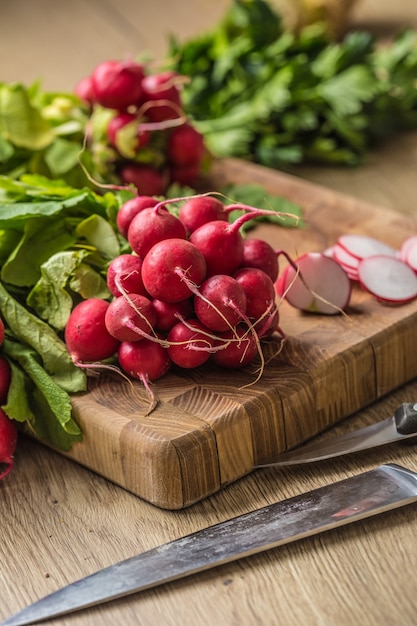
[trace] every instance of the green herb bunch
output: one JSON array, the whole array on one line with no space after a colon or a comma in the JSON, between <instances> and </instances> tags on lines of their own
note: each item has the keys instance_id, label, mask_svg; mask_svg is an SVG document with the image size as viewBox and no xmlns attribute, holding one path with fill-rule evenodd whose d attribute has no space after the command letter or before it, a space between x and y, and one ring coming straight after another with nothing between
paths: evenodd
<instances>
[{"instance_id":1,"label":"green herb bunch","mask_svg":"<svg viewBox=\"0 0 417 626\"><path fill-rule=\"evenodd\" d=\"M263 0L234 0L223 20L209 33L183 43L172 37L170 54L176 60L174 69L192 79L184 87L183 99L185 108L205 137L207 145L215 156L246 158L273 168L306 162L351 165L360 164L371 147L396 132L417 127L417 33L411 30L399 34L395 40L384 46L377 45L372 33L352 30L342 41L334 42L323 26L316 24L302 28L297 34L284 27L281 17Z\"/></svg>"}]
</instances>

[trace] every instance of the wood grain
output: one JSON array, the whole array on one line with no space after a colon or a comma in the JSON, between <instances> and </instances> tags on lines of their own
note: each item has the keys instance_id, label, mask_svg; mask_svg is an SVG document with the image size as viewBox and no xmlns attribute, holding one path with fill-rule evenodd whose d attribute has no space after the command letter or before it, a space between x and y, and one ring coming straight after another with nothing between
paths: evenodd
<instances>
[{"instance_id":1,"label":"wood grain","mask_svg":"<svg viewBox=\"0 0 417 626\"><path fill-rule=\"evenodd\" d=\"M390 446L306 467L256 471L186 509L171 511L158 508L31 439L20 438L14 471L0 485L0 583L1 589L0 616L1 620L46 594L101 567L225 519L372 468L383 462L397 462L417 471L415 446ZM155 626L291 626L297 624L308 626L415 626L417 609L415 571L417 565L416 530L417 514L415 506L400 510L257 556L103 606L51 621L51 626ZM207 25L224 0L196 0L191 4L184 0L160 0L156 3L129 1L129 22L136 26L137 36L128 35L115 17L109 23L108 2L74 2L3 0L0 10L2 28L0 64L1 79L31 81L41 75L50 89L69 88L98 61L138 48L145 39L154 45L158 56L164 23L181 36L184 31L197 32L202 22ZM297 168L298 175L323 186L401 213L417 216L415 197L417 134L409 133L372 152L363 166L353 169L323 167ZM355 13L355 24L391 36L398 26L417 26L417 3L413 0L360 0ZM388 394L318 437L333 437L389 416L401 402L417 399L417 382L413 381ZM161 6L157 24L148 18L148 7ZM112 5L124 17L127 0L112 0ZM386 375L395 374L394 367L385 366ZM288 332L292 322L286 321Z\"/></svg>"},{"instance_id":2,"label":"wood grain","mask_svg":"<svg viewBox=\"0 0 417 626\"><path fill-rule=\"evenodd\" d=\"M286 335L286 341L270 339L263 348L266 365L259 381L253 365L238 371L220 370L211 364L192 371L176 369L154 384L154 391L159 400L157 408L147 416L147 396L139 381L131 388L125 381L106 377L91 379L88 393L73 398L75 417L84 432L84 442L74 445L68 456L157 506L169 509L184 508L213 493L250 472L255 465L267 462L278 453L300 443L371 403L417 375L417 302L398 307L384 307L355 284L347 315L326 316L302 314L284 302L280 306L280 324ZM267 191L287 198L301 205L306 224L303 228L289 229L263 225L252 232L295 257L303 252L326 249L343 232L371 234L397 247L410 232L417 232L417 223L412 219L288 175L236 160L226 160L215 165L209 179L200 182L205 189L216 190L231 182L244 183L250 181L262 184Z\"/></svg>"}]
</instances>

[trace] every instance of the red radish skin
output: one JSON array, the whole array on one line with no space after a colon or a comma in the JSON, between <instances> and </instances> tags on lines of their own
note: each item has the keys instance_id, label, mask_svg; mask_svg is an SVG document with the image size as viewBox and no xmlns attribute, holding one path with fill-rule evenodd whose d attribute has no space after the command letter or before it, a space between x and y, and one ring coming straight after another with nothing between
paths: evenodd
<instances>
[{"instance_id":1,"label":"red radish skin","mask_svg":"<svg viewBox=\"0 0 417 626\"><path fill-rule=\"evenodd\" d=\"M119 169L119 175L125 185L133 185L141 195L156 196L161 196L165 194L166 184L163 173L150 166L142 165L135 162L126 162Z\"/></svg>"},{"instance_id":2,"label":"red radish skin","mask_svg":"<svg viewBox=\"0 0 417 626\"><path fill-rule=\"evenodd\" d=\"M417 276L410 266L399 259L388 255L375 255L362 260L358 267L359 281L361 286L377 298L381 303L388 304L403 304L411 301L417 298Z\"/></svg>"},{"instance_id":3,"label":"red radish skin","mask_svg":"<svg viewBox=\"0 0 417 626\"><path fill-rule=\"evenodd\" d=\"M74 88L74 92L80 100L86 104L91 108L95 101L93 86L92 81L92 76L87 76L79 81Z\"/></svg>"},{"instance_id":4,"label":"red radish skin","mask_svg":"<svg viewBox=\"0 0 417 626\"><path fill-rule=\"evenodd\" d=\"M158 343L144 338L141 342L121 342L118 352L118 358L119 364L126 374L133 378L141 381L149 396L150 400L150 404L147 410L147 415L156 407L157 400L151 388L149 383L163 377L169 370L172 363L167 350Z\"/></svg>"},{"instance_id":5,"label":"red radish skin","mask_svg":"<svg viewBox=\"0 0 417 626\"><path fill-rule=\"evenodd\" d=\"M140 212L133 218L128 231L128 241L133 251L139 256L144 258L152 247L156 244L164 240L171 239L186 239L186 230L180 219L170 213L165 208L157 206L157 208L147 208Z\"/></svg>"},{"instance_id":6,"label":"red radish skin","mask_svg":"<svg viewBox=\"0 0 417 626\"><path fill-rule=\"evenodd\" d=\"M17 444L18 434L17 428L14 422L10 420L4 411L0 408L0 465L6 464L7 468L0 472L0 480L5 478L13 469L14 461L13 456L15 452Z\"/></svg>"},{"instance_id":7,"label":"red radish skin","mask_svg":"<svg viewBox=\"0 0 417 626\"><path fill-rule=\"evenodd\" d=\"M4 357L0 355L0 405L5 405L7 402L8 393L10 386L11 382L12 374L11 368L8 360Z\"/></svg>"},{"instance_id":8,"label":"red radish skin","mask_svg":"<svg viewBox=\"0 0 417 626\"><path fill-rule=\"evenodd\" d=\"M109 122L107 129L107 136L110 144L119 151L120 147L118 136L119 131L121 130L129 124L136 125L136 131L132 141L131 150L136 153L148 144L151 138L151 133L141 123L140 119L133 113L122 112L115 115Z\"/></svg>"},{"instance_id":9,"label":"red radish skin","mask_svg":"<svg viewBox=\"0 0 417 626\"><path fill-rule=\"evenodd\" d=\"M5 329L3 321L0 318L0 346L1 346L4 340L5 333Z\"/></svg>"},{"instance_id":10,"label":"red radish skin","mask_svg":"<svg viewBox=\"0 0 417 626\"><path fill-rule=\"evenodd\" d=\"M194 311L193 304L191 299L184 300L174 303L167 302L154 298L151 300L156 316L155 326L156 330L164 332L169 332L173 326L177 324L182 319L186 319L191 317Z\"/></svg>"},{"instance_id":11,"label":"red radish skin","mask_svg":"<svg viewBox=\"0 0 417 626\"><path fill-rule=\"evenodd\" d=\"M190 234L205 223L218 220L228 221L228 215L222 202L217 198L210 196L202 196L200 197L194 197L184 203L179 212L179 218L184 225L188 233Z\"/></svg>"},{"instance_id":12,"label":"red radish skin","mask_svg":"<svg viewBox=\"0 0 417 626\"><path fill-rule=\"evenodd\" d=\"M168 333L167 340L169 344L168 353L173 363L182 368L186 369L190 369L201 366L210 358L211 350L214 345L214 337L210 337L210 332L198 319L187 319L186 321L177 323Z\"/></svg>"},{"instance_id":13,"label":"red radish skin","mask_svg":"<svg viewBox=\"0 0 417 626\"><path fill-rule=\"evenodd\" d=\"M245 205L239 204L226 206L226 211L241 210L247 211L232 223L219 220L208 222L196 229L190 236L190 240L202 253L206 259L207 267L207 276L222 274L232 275L241 265L243 257L244 240L240 232L240 228L248 221L258 216L265 215L271 215L271 211L258 209Z\"/></svg>"},{"instance_id":14,"label":"red radish skin","mask_svg":"<svg viewBox=\"0 0 417 626\"><path fill-rule=\"evenodd\" d=\"M194 308L197 318L208 328L216 332L229 330L243 320L246 312L247 304L247 299L244 290L233 277L226 275L216 275L208 278L196 291L196 296L194 302Z\"/></svg>"},{"instance_id":15,"label":"red radish skin","mask_svg":"<svg viewBox=\"0 0 417 626\"><path fill-rule=\"evenodd\" d=\"M170 164L169 167L169 176L171 183L177 183L184 186L193 186L196 182L201 170L201 162L196 162L183 166L177 166Z\"/></svg>"},{"instance_id":16,"label":"red radish skin","mask_svg":"<svg viewBox=\"0 0 417 626\"><path fill-rule=\"evenodd\" d=\"M300 273L291 265L287 266L275 284L278 295L285 298L294 307L307 312L325 314L337 314L346 308L349 302L351 293L351 282L345 271L334 259L318 252L312 252L305 254L294 262Z\"/></svg>"},{"instance_id":17,"label":"red radish skin","mask_svg":"<svg viewBox=\"0 0 417 626\"><path fill-rule=\"evenodd\" d=\"M172 130L169 137L166 150L168 159L171 163L177 166L186 166L197 162L201 162L205 152L203 137L192 125L186 123Z\"/></svg>"},{"instance_id":18,"label":"red radish skin","mask_svg":"<svg viewBox=\"0 0 417 626\"><path fill-rule=\"evenodd\" d=\"M235 273L233 277L242 288L246 296L247 301L246 314L250 320L259 320L270 310L275 301L276 294L273 281L266 273L259 269L255 268L242 268Z\"/></svg>"},{"instance_id":19,"label":"red radish skin","mask_svg":"<svg viewBox=\"0 0 417 626\"><path fill-rule=\"evenodd\" d=\"M152 122L159 122L179 117L182 113L180 90L178 86L183 80L179 75L171 71L167 71L145 76L142 82L143 98L147 105L154 103L154 106L146 106L146 115Z\"/></svg>"},{"instance_id":20,"label":"red radish skin","mask_svg":"<svg viewBox=\"0 0 417 626\"><path fill-rule=\"evenodd\" d=\"M81 302L75 306L69 318L64 332L65 336L65 341L69 352L75 364L90 363L104 360L109 358L117 352L120 342L111 335L106 328L105 317L107 310L109 306L109 302L96 298L91 298Z\"/></svg>"},{"instance_id":21,"label":"red radish skin","mask_svg":"<svg viewBox=\"0 0 417 626\"><path fill-rule=\"evenodd\" d=\"M109 60L98 65L94 70L92 74L92 84L95 101L104 107L119 110L119 111L126 110L129 106L136 105L141 99L143 95L142 81L144 77L143 67L139 64L133 61L122 61Z\"/></svg>"},{"instance_id":22,"label":"red radish skin","mask_svg":"<svg viewBox=\"0 0 417 626\"><path fill-rule=\"evenodd\" d=\"M114 299L109 305L106 311L105 318L105 322L107 330L111 335L121 342L126 341L132 342L141 340L146 336L152 335L156 320L156 314L151 302L149 299L142 295L132 293L127 296L120 296Z\"/></svg>"},{"instance_id":23,"label":"red radish skin","mask_svg":"<svg viewBox=\"0 0 417 626\"><path fill-rule=\"evenodd\" d=\"M107 270L107 285L113 296L118 297L125 293L135 293L146 296L148 295L144 286L141 273L142 271L143 260L139 257L133 254L126 253L114 258L110 263Z\"/></svg>"},{"instance_id":24,"label":"red radish skin","mask_svg":"<svg viewBox=\"0 0 417 626\"><path fill-rule=\"evenodd\" d=\"M178 302L189 299L192 294L191 285L200 285L206 277L206 263L204 257L198 249L188 240L175 238L162 241L154 245L145 257L142 268L142 277L146 291L154 298L172 303Z\"/></svg>"},{"instance_id":25,"label":"red radish skin","mask_svg":"<svg viewBox=\"0 0 417 626\"><path fill-rule=\"evenodd\" d=\"M270 277L273 282L275 282L278 276L279 267L277 254L270 244L263 240L255 238L249 238L244 240L243 251L243 255L241 263L241 267L251 267L259 269L266 273Z\"/></svg>"},{"instance_id":26,"label":"red radish skin","mask_svg":"<svg viewBox=\"0 0 417 626\"><path fill-rule=\"evenodd\" d=\"M125 202L120 208L117 214L116 223L118 230L123 237L127 238L127 235L130 224L133 219L138 213L147 208L153 207L160 201L152 196L138 196Z\"/></svg>"},{"instance_id":27,"label":"red radish skin","mask_svg":"<svg viewBox=\"0 0 417 626\"><path fill-rule=\"evenodd\" d=\"M254 335L248 332L248 330L245 326L239 325L233 330L229 330L219 334L219 338L215 343L215 347L223 345L223 349L214 352L211 358L215 364L221 367L231 369L237 369L242 368L250 364L259 354L259 350ZM241 341L237 341L236 337L241 338Z\"/></svg>"}]
</instances>

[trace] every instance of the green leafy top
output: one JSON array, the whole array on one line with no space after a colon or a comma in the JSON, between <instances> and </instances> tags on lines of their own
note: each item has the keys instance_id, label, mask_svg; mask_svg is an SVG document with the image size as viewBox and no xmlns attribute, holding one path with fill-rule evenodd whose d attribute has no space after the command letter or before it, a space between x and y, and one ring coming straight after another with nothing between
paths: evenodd
<instances>
[{"instance_id":1,"label":"green leafy top","mask_svg":"<svg viewBox=\"0 0 417 626\"><path fill-rule=\"evenodd\" d=\"M297 34L286 30L279 15L263 0L234 0L227 14L212 31L183 43L172 37L170 54L175 60L175 70L192 78L184 87L183 96L185 107L195 124L205 135L208 146L219 157L236 156L255 160L273 168L310 160L324 163L359 164L375 141L387 137L391 132L417 126L417 34L411 30L401 33L389 46L379 47L369 32L350 32L341 42L335 42L321 25L315 24L304 28Z\"/></svg>"},{"instance_id":2,"label":"green leafy top","mask_svg":"<svg viewBox=\"0 0 417 626\"><path fill-rule=\"evenodd\" d=\"M73 364L63 339L63 332L72 309L77 302L88 297L111 298L105 281L108 262L128 246L117 233L115 222L118 208L125 199L131 196L130 192L108 193L102 196L89 189L77 189L60 180L51 180L39 175L25 175L19 181L0 175L0 316L6 324L6 339L1 350L12 366L12 383L4 409L9 417L23 423L27 429L55 447L66 449L83 436L72 416L70 395L86 389L86 373Z\"/></svg>"}]
</instances>

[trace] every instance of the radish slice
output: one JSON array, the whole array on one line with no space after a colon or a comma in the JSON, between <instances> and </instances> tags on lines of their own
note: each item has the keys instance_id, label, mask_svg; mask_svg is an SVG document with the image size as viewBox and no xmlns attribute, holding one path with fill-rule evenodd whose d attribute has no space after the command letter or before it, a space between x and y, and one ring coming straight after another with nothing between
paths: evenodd
<instances>
[{"instance_id":1,"label":"radish slice","mask_svg":"<svg viewBox=\"0 0 417 626\"><path fill-rule=\"evenodd\" d=\"M417 272L417 235L414 235L407 238L402 244L399 253L399 258L408 264L413 270Z\"/></svg>"},{"instance_id":2,"label":"radish slice","mask_svg":"<svg viewBox=\"0 0 417 626\"><path fill-rule=\"evenodd\" d=\"M364 288L382 302L393 304L402 304L411 301L417 297L417 276L413 270L404 262L397 258L387 255L374 255L363 260L359 265L359 281L363 288Z\"/></svg>"},{"instance_id":3,"label":"radish slice","mask_svg":"<svg viewBox=\"0 0 417 626\"><path fill-rule=\"evenodd\" d=\"M324 314L337 314L349 304L351 290L351 284L348 276L341 266L330 257L318 252L312 252L304 255L295 262L305 282L290 264L286 267L282 275L276 283L276 288L279 295L284 296L290 304L296 308L306 311Z\"/></svg>"},{"instance_id":4,"label":"radish slice","mask_svg":"<svg viewBox=\"0 0 417 626\"><path fill-rule=\"evenodd\" d=\"M409 266L416 272L417 272L417 240L416 243L409 249L406 260Z\"/></svg>"},{"instance_id":5,"label":"radish slice","mask_svg":"<svg viewBox=\"0 0 417 626\"><path fill-rule=\"evenodd\" d=\"M349 234L339 236L337 243L343 248L352 256L358 259L363 259L370 256L379 255L396 256L397 252L394 248L374 238L365 235Z\"/></svg>"},{"instance_id":6,"label":"radish slice","mask_svg":"<svg viewBox=\"0 0 417 626\"><path fill-rule=\"evenodd\" d=\"M413 235L405 239L402 243L399 252L399 258L405 262L407 262L407 258L409 251L411 251L416 244L417 246L417 235Z\"/></svg>"}]
</instances>

